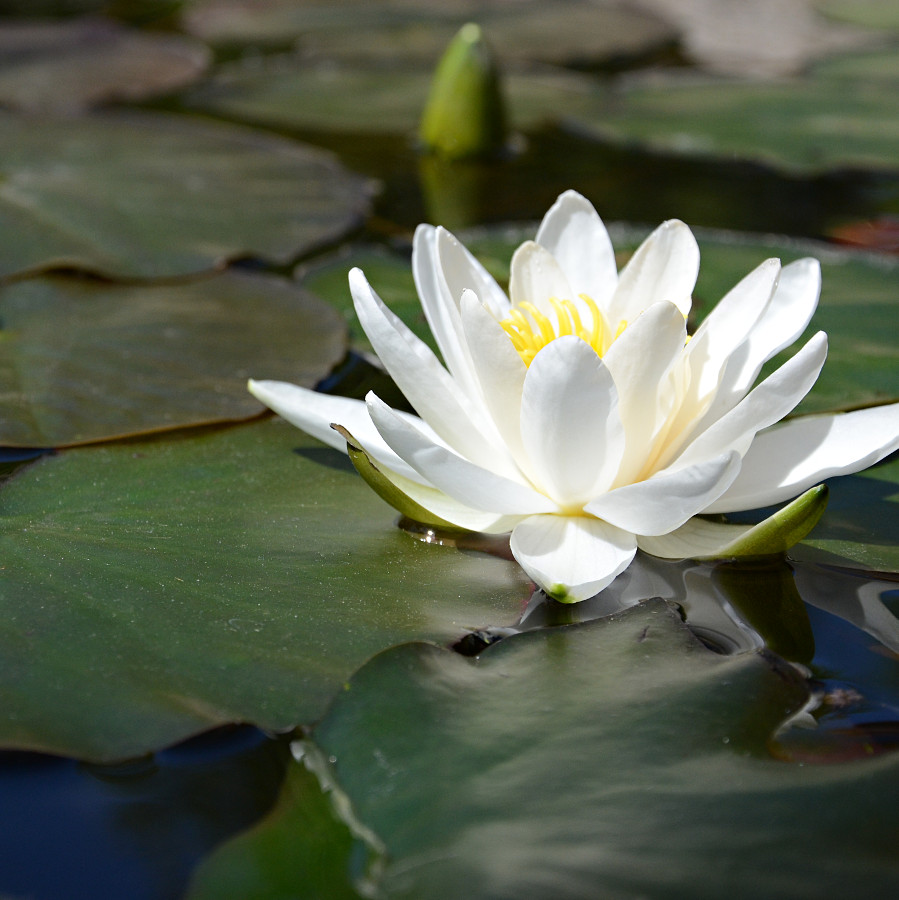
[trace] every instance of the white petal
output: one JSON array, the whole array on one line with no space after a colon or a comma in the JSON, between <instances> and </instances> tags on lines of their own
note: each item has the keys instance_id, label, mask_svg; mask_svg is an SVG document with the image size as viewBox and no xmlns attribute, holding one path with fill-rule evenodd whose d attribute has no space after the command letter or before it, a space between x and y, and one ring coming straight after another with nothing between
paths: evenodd
<instances>
[{"instance_id":1,"label":"white petal","mask_svg":"<svg viewBox=\"0 0 899 900\"><path fill-rule=\"evenodd\" d=\"M585 511L626 530L642 536L665 534L681 526L692 516L704 510L730 486L739 471L741 456L732 451L683 469L659 473L644 481L617 488L585 505Z\"/></svg>"},{"instance_id":2,"label":"white petal","mask_svg":"<svg viewBox=\"0 0 899 900\"><path fill-rule=\"evenodd\" d=\"M758 434L744 458L740 474L727 491L708 508L707 512L731 512L767 506L787 500L827 478L855 472L874 464L899 448L899 403L836 415L800 417Z\"/></svg>"},{"instance_id":3,"label":"white petal","mask_svg":"<svg viewBox=\"0 0 899 900\"><path fill-rule=\"evenodd\" d=\"M501 436L520 466L526 459L521 438L520 419L522 391L527 367L506 333L493 316L481 303L478 297L471 291L463 292L461 307L463 324L473 363L488 409Z\"/></svg>"},{"instance_id":4,"label":"white petal","mask_svg":"<svg viewBox=\"0 0 899 900\"><path fill-rule=\"evenodd\" d=\"M432 485L468 507L490 513L509 515L527 515L557 510L556 504L524 483L505 478L458 455L451 450L436 443L411 422L403 418L371 393L367 397L370 416L386 442L393 450Z\"/></svg>"},{"instance_id":5,"label":"white petal","mask_svg":"<svg viewBox=\"0 0 899 900\"><path fill-rule=\"evenodd\" d=\"M514 307L526 301L531 303L554 323L558 317L549 302L551 298L570 299L575 296L561 267L550 252L533 241L527 241L517 248L511 260L510 283L510 298Z\"/></svg>"},{"instance_id":6,"label":"white petal","mask_svg":"<svg viewBox=\"0 0 899 900\"><path fill-rule=\"evenodd\" d=\"M638 538L638 545L641 550L654 556L670 559L693 559L720 555L721 551L751 529L752 525L744 525L716 522L694 516L680 527L666 534L655 536L642 536Z\"/></svg>"},{"instance_id":7,"label":"white petal","mask_svg":"<svg viewBox=\"0 0 899 900\"><path fill-rule=\"evenodd\" d=\"M447 495L438 489L428 485L424 485L404 477L384 466L379 466L379 472L410 498L439 517L459 527L470 531L493 534L509 533L521 517L499 515L473 509Z\"/></svg>"},{"instance_id":8,"label":"white petal","mask_svg":"<svg viewBox=\"0 0 899 900\"><path fill-rule=\"evenodd\" d=\"M614 580L632 562L636 549L636 540L634 535L589 517L572 517L541 515L528 518L518 524L513 531L510 542L512 553L525 571L547 594L561 600L580 601L595 595Z\"/></svg>"},{"instance_id":9,"label":"white petal","mask_svg":"<svg viewBox=\"0 0 899 900\"><path fill-rule=\"evenodd\" d=\"M512 464L480 403L480 398L476 399L465 393L443 367L429 348L407 328L397 316L388 309L370 286L361 271L357 268L350 271L350 285L358 318L381 361L409 402L440 438L462 455L481 465L497 469L508 469Z\"/></svg>"},{"instance_id":10,"label":"white petal","mask_svg":"<svg viewBox=\"0 0 899 900\"><path fill-rule=\"evenodd\" d=\"M667 396L665 375L683 353L686 337L685 317L671 303L659 303L651 306L625 329L602 358L611 374L619 397L619 412L625 432L626 444L617 482L631 482L641 470L652 447L652 440L670 406L670 400Z\"/></svg>"},{"instance_id":11,"label":"white petal","mask_svg":"<svg viewBox=\"0 0 899 900\"><path fill-rule=\"evenodd\" d=\"M451 296L441 272L437 249L437 238L436 229L428 225L421 225L416 229L413 241L412 264L413 277L425 317L443 358L451 372L458 373L465 368L467 359L461 337L461 324L456 303Z\"/></svg>"},{"instance_id":12,"label":"white petal","mask_svg":"<svg viewBox=\"0 0 899 900\"><path fill-rule=\"evenodd\" d=\"M389 448L380 435L371 420L365 403L359 400L324 394L284 382L251 380L247 387L254 396L287 421L331 447L346 453L346 440L331 427L332 423L340 424L353 434L373 459L380 465L394 470L411 479L421 482L421 477Z\"/></svg>"},{"instance_id":13,"label":"white petal","mask_svg":"<svg viewBox=\"0 0 899 900\"><path fill-rule=\"evenodd\" d=\"M618 276L613 247L605 226L592 205L577 192L570 190L561 195L545 215L536 236L536 242L547 249L555 257L565 274L575 296L585 293L603 308L617 285Z\"/></svg>"},{"instance_id":14,"label":"white petal","mask_svg":"<svg viewBox=\"0 0 899 900\"><path fill-rule=\"evenodd\" d=\"M769 258L746 276L726 294L700 325L686 349L693 375L690 391L694 403L698 403L718 387L723 369L729 358L756 324L769 304L776 289L781 268L779 260Z\"/></svg>"},{"instance_id":15,"label":"white petal","mask_svg":"<svg viewBox=\"0 0 899 900\"><path fill-rule=\"evenodd\" d=\"M755 326L750 330L742 344L732 352L726 366L716 395L702 423L705 428L734 406L748 391L757 378L762 367L770 358L796 341L808 325L817 306L821 288L821 269L817 260L805 257L783 267L773 297Z\"/></svg>"},{"instance_id":16,"label":"white petal","mask_svg":"<svg viewBox=\"0 0 899 900\"><path fill-rule=\"evenodd\" d=\"M607 319L614 330L621 320L632 321L653 303L665 301L673 303L685 316L690 312L692 291L699 271L699 250L691 231L682 221L671 220L662 224L644 241L621 271L617 288L610 301Z\"/></svg>"},{"instance_id":17,"label":"white petal","mask_svg":"<svg viewBox=\"0 0 899 900\"><path fill-rule=\"evenodd\" d=\"M525 377L521 403L521 430L523 443L540 488L564 507L578 507L611 484L618 470L624 449L624 432L618 412L618 399L611 373L590 346L576 336L565 336L553 340L536 355Z\"/></svg>"},{"instance_id":18,"label":"white petal","mask_svg":"<svg viewBox=\"0 0 899 900\"><path fill-rule=\"evenodd\" d=\"M746 396L740 403L692 441L672 464L672 468L689 465L731 449L735 450L742 456L747 452L757 432L772 425L793 410L814 384L826 359L827 341L824 332L818 332L803 348Z\"/></svg>"},{"instance_id":19,"label":"white petal","mask_svg":"<svg viewBox=\"0 0 899 900\"><path fill-rule=\"evenodd\" d=\"M438 226L436 233L437 251L441 270L451 297L458 305L463 290L470 289L476 293L499 320L508 315L510 304L506 294L485 268L453 234Z\"/></svg>"}]
</instances>

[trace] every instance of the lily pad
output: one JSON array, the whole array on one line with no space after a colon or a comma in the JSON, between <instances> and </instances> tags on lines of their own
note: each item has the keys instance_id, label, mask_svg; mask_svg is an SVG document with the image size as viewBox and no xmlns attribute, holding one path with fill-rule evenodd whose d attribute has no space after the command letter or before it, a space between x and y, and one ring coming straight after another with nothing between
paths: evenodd
<instances>
[{"instance_id":1,"label":"lily pad","mask_svg":"<svg viewBox=\"0 0 899 900\"><path fill-rule=\"evenodd\" d=\"M209 896L213 884L229 897L227 876L235 872L246 897L307 896L304 867L286 868L283 848L291 845L302 860L316 844L316 833L304 825L328 797L347 823L342 842L356 835L356 853L322 858L336 885L352 873L363 897L720 897L811 897L861 884L886 895L899 884L884 823L891 821L890 795L899 781L896 756L839 767L800 767L768 757L764 745L785 716L803 700L796 674L754 652L727 658L708 653L661 602L652 601L602 621L515 636L485 650L474 662L421 643L395 648L376 657L354 676L309 741L294 745L305 765L319 774L325 794L298 796L287 784L277 811L246 834L221 847L198 871L191 900ZM821 855L821 847L840 845L840 853ZM308 776L303 769L290 776L300 782Z\"/></svg>"},{"instance_id":2,"label":"lily pad","mask_svg":"<svg viewBox=\"0 0 899 900\"><path fill-rule=\"evenodd\" d=\"M892 573L899 572L899 456L895 455L888 461L852 476L834 479L830 483L830 497L827 511L810 536L790 551L790 557Z\"/></svg>"},{"instance_id":3,"label":"lily pad","mask_svg":"<svg viewBox=\"0 0 899 900\"><path fill-rule=\"evenodd\" d=\"M893 0L815 0L815 6L820 13L835 20L871 28L899 31L899 4Z\"/></svg>"},{"instance_id":4,"label":"lily pad","mask_svg":"<svg viewBox=\"0 0 899 900\"><path fill-rule=\"evenodd\" d=\"M334 0L298 3L289 0L267 0L251 3L240 0L208 0L191 4L182 17L187 30L214 44L283 46L297 40L305 51L322 58L393 64L415 62L433 65L455 32L468 21L478 21L502 61L521 60L558 64L596 65L650 53L675 41L676 34L668 24L643 10L637 11L610 4L598 4L589 0L555 0L550 5L540 0L481 0L444 0L439 5L427 0Z\"/></svg>"},{"instance_id":5,"label":"lily pad","mask_svg":"<svg viewBox=\"0 0 899 900\"><path fill-rule=\"evenodd\" d=\"M29 112L72 113L107 101L140 100L167 93L187 85L200 76L209 64L210 53L204 45L183 36L143 33L100 18L80 18L61 22L15 21L0 24L0 104Z\"/></svg>"},{"instance_id":6,"label":"lily pad","mask_svg":"<svg viewBox=\"0 0 899 900\"><path fill-rule=\"evenodd\" d=\"M17 282L0 289L0 344L4 348L0 365L0 446L45 447L91 442L137 433L247 418L264 409L246 390L247 377L260 368L312 387L331 370L346 353L345 327L337 313L284 279L228 270L209 279L184 284L155 286L126 286L85 279L49 277Z\"/></svg>"},{"instance_id":7,"label":"lily pad","mask_svg":"<svg viewBox=\"0 0 899 900\"><path fill-rule=\"evenodd\" d=\"M805 338L819 330L828 332L829 357L817 384L796 411L810 413L899 401L899 349L894 338L896 316L899 312L899 261L836 248L825 244L773 236L749 236L710 230L697 230L702 255L700 273L693 299L697 325L731 287L766 258L779 257L785 263L807 255L821 259L823 276L822 298ZM301 285L334 305L345 316L353 343L362 350L371 350L354 316L346 275L351 266L360 266L375 289L406 324L436 350L414 289L408 255L363 248L297 269ZM508 266L515 246L534 235L536 227L484 229L461 235L465 242L502 284L508 281ZM647 232L632 226L612 226L613 243L619 252L619 267ZM772 362L767 371L792 354L790 349Z\"/></svg>"},{"instance_id":8,"label":"lily pad","mask_svg":"<svg viewBox=\"0 0 899 900\"><path fill-rule=\"evenodd\" d=\"M796 173L809 174L838 169L857 169L896 172L898 167L895 149L899 135L899 107L894 89L877 89L869 80L872 69L883 81L884 54L851 58L858 75L852 78L838 58L821 64L804 78L767 82L714 81L693 76L663 76L633 82L619 90L599 96L589 115L576 111L571 114L571 124L580 132L607 141L633 143L658 151L702 158L733 158L755 161Z\"/></svg>"},{"instance_id":9,"label":"lily pad","mask_svg":"<svg viewBox=\"0 0 899 900\"><path fill-rule=\"evenodd\" d=\"M2 579L0 583L0 743L6 747L37 749L99 761L143 754L225 722L246 721L276 732L319 719L333 695L368 656L407 640L455 641L470 629L512 624L532 589L516 565L500 559L427 545L390 526L392 512L363 482L344 455L324 447L278 419L250 425L206 433L64 451L16 472L0 491Z\"/></svg>"},{"instance_id":10,"label":"lily pad","mask_svg":"<svg viewBox=\"0 0 899 900\"><path fill-rule=\"evenodd\" d=\"M433 67L406 68L362 66L352 61L324 65L291 55L259 61L240 62L221 67L212 79L186 94L186 105L250 123L295 130L327 130L354 133L411 134L417 129L433 76ZM551 70L503 73L502 90L507 102L511 127L527 131L559 116L561 110L572 113L593 100L589 82L584 76Z\"/></svg>"},{"instance_id":11,"label":"lily pad","mask_svg":"<svg viewBox=\"0 0 899 900\"><path fill-rule=\"evenodd\" d=\"M369 183L347 172L326 152L260 132L164 114L113 113L66 119L26 119L11 115L0 116L0 225L6 238L0 247L0 277L56 267L77 267L110 276L137 278L176 277L212 270L239 256L257 256L281 264L335 239L359 224L368 210Z\"/></svg>"},{"instance_id":12,"label":"lily pad","mask_svg":"<svg viewBox=\"0 0 899 900\"><path fill-rule=\"evenodd\" d=\"M585 897L797 897L864 890L886 897L899 887L891 834L892 796L899 785L899 759L891 757L840 767L803 768L770 759L764 749L773 730L800 705L805 691L794 674L753 653L724 659L705 650L661 602L650 602L613 618L585 625L514 636L486 649L475 662L421 643L397 648L379 656L356 674L315 732L315 740L334 762L333 776L352 804L353 817L384 841L379 888L386 897L447 897L470 896Z\"/></svg>"},{"instance_id":13,"label":"lily pad","mask_svg":"<svg viewBox=\"0 0 899 900\"><path fill-rule=\"evenodd\" d=\"M354 835L336 815L329 795L323 792L316 777L304 767L294 764L290 769L275 809L259 824L220 847L198 867L193 876L187 897L191 900L276 900L289 897L295 900L343 900L363 897L353 888L351 863L355 847Z\"/></svg>"}]
</instances>

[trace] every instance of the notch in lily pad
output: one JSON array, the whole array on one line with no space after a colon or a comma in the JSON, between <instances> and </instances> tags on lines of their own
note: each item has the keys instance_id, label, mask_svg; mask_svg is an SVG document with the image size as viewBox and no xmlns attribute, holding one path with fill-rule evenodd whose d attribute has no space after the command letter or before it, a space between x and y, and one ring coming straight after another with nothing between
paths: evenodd
<instances>
[{"instance_id":1,"label":"notch in lily pad","mask_svg":"<svg viewBox=\"0 0 899 900\"><path fill-rule=\"evenodd\" d=\"M478 25L470 22L462 27L450 43L436 69L420 125L420 139L425 151L450 160L497 157L507 149L507 118L496 61Z\"/></svg>"}]
</instances>

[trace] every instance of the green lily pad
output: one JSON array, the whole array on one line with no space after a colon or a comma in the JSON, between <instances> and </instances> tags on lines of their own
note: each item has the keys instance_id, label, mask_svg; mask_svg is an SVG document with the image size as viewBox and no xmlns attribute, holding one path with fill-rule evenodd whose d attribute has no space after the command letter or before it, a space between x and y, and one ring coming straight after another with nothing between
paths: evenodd
<instances>
[{"instance_id":1,"label":"green lily pad","mask_svg":"<svg viewBox=\"0 0 899 900\"><path fill-rule=\"evenodd\" d=\"M282 264L357 227L368 208L369 184L344 170L329 153L263 133L171 115L130 113L87 116L69 119L26 119L11 115L0 116L0 225L6 238L0 247L0 277L56 267L77 267L110 276L137 278L177 277L220 268L230 259L254 255Z\"/></svg>"},{"instance_id":2,"label":"green lily pad","mask_svg":"<svg viewBox=\"0 0 899 900\"><path fill-rule=\"evenodd\" d=\"M206 280L177 285L127 286L85 279L47 277L17 282L0 289L0 347L0 446L45 447L91 442L137 433L246 418L260 413L264 407L245 390L248 376L261 369L311 387L328 374L347 352L344 323L334 311L287 280L229 270Z\"/></svg>"},{"instance_id":3,"label":"green lily pad","mask_svg":"<svg viewBox=\"0 0 899 900\"><path fill-rule=\"evenodd\" d=\"M348 826L334 840L344 853L323 855L322 866L339 889L351 873L362 897L699 897L793 897L852 892L854 883L887 896L899 884L885 823L892 821L891 796L899 780L896 756L828 768L788 765L765 753L795 728L770 735L804 697L797 674L754 652L720 657L702 648L662 602L651 601L599 622L516 635L484 650L474 662L421 643L394 648L373 659L354 676L315 732L314 740L294 745L306 767L319 774L324 793L298 792L287 784L276 812L216 852L198 871L189 900L217 895L268 898L308 896L306 867L284 865L285 846L305 860L320 839L307 824L328 797ZM355 854L343 849L352 834L357 837ZM840 852L821 856L820 847L839 846ZM290 776L305 785L305 767ZM244 893L229 892L229 874Z\"/></svg>"},{"instance_id":4,"label":"green lily pad","mask_svg":"<svg viewBox=\"0 0 899 900\"><path fill-rule=\"evenodd\" d=\"M899 458L895 455L888 461L852 476L833 479L830 483L830 497L827 511L809 537L790 551L790 556L799 559L894 573L899 572Z\"/></svg>"},{"instance_id":5,"label":"green lily pad","mask_svg":"<svg viewBox=\"0 0 899 900\"><path fill-rule=\"evenodd\" d=\"M71 113L112 100L140 100L167 93L185 86L199 77L208 66L210 53L204 45L183 36L143 33L100 18L81 18L60 22L14 21L0 25L0 104L29 112Z\"/></svg>"},{"instance_id":6,"label":"green lily pad","mask_svg":"<svg viewBox=\"0 0 899 900\"><path fill-rule=\"evenodd\" d=\"M837 169L857 169L896 172L899 167L895 151L899 133L899 107L894 89L879 88L870 82L873 71L876 82L884 80L885 55L877 52L871 56L851 57L854 77L839 58L818 65L808 77L772 82L711 81L691 76L646 79L598 97L591 113L571 112L571 121L581 133L606 141L633 143L658 151L702 158L733 158L756 161L792 172L808 174ZM895 79L895 53L891 69Z\"/></svg>"},{"instance_id":7,"label":"green lily pad","mask_svg":"<svg viewBox=\"0 0 899 900\"><path fill-rule=\"evenodd\" d=\"M804 690L796 675L753 653L724 659L702 648L668 608L657 601L592 624L514 636L486 649L474 663L438 648L416 644L384 652L355 675L314 734L317 742L334 763L333 775L351 803L354 817L385 843L379 888L386 897L610 897L791 897L853 892L860 883L872 894L887 896L899 887L892 840L883 825L893 818L893 796L899 784L899 759L891 757L840 767L803 768L770 759L763 749L774 728L801 704ZM840 852L821 854L830 845Z\"/></svg>"},{"instance_id":8,"label":"green lily pad","mask_svg":"<svg viewBox=\"0 0 899 900\"><path fill-rule=\"evenodd\" d=\"M815 332L823 329L829 336L828 362L812 391L797 409L798 413L812 413L899 401L899 348L894 338L896 317L899 312L899 261L836 248L816 242L761 236L741 236L725 232L697 230L702 255L700 273L694 297L697 324L729 289L767 257L780 257L784 263L809 255L821 260L823 276L822 300L806 335L793 346L797 348ZM353 343L362 350L371 350L355 319L346 278L351 266L361 266L372 286L413 331L435 348L414 288L408 256L363 247L296 270L302 286L324 298L344 314ZM507 282L509 261L517 244L534 236L535 229L484 228L461 237L501 283ZM647 232L625 225L610 228L621 265ZM770 363L766 373L796 351L790 348Z\"/></svg>"},{"instance_id":9,"label":"green lily pad","mask_svg":"<svg viewBox=\"0 0 899 900\"><path fill-rule=\"evenodd\" d=\"M323 793L316 777L303 766L294 764L290 769L275 809L253 828L229 841L204 860L195 872L187 896L191 900L280 900L287 897L297 900L346 900L363 896L354 889L351 878L354 836L333 810L330 795Z\"/></svg>"},{"instance_id":10,"label":"green lily pad","mask_svg":"<svg viewBox=\"0 0 899 900\"><path fill-rule=\"evenodd\" d=\"M433 74L433 66L410 68L361 66L353 62L323 65L290 55L249 64L242 62L221 67L210 80L187 93L185 103L190 107L246 122L285 129L342 131L352 133L415 134L425 105ZM583 107L591 100L589 81L583 76L551 70L522 72L504 72L501 90L508 104L510 126L528 131L560 114Z\"/></svg>"},{"instance_id":11,"label":"green lily pad","mask_svg":"<svg viewBox=\"0 0 899 900\"><path fill-rule=\"evenodd\" d=\"M815 0L815 8L825 16L840 21L871 28L899 31L899 4L893 0Z\"/></svg>"},{"instance_id":12,"label":"green lily pad","mask_svg":"<svg viewBox=\"0 0 899 900\"><path fill-rule=\"evenodd\" d=\"M444 0L439 5L427 0L350 0L296 3L291 0L270 0L249 4L240 0L207 0L190 4L182 18L187 30L214 44L284 46L297 40L301 48L318 57L389 64L414 62L434 65L455 32L468 21L477 21L503 60L521 60L560 64L602 64L647 54L673 42L677 35L663 20L645 12L583 0L555 0L550 4L537 0L491 0L475 3L470 0Z\"/></svg>"},{"instance_id":13,"label":"green lily pad","mask_svg":"<svg viewBox=\"0 0 899 900\"><path fill-rule=\"evenodd\" d=\"M65 451L16 472L0 490L0 558L4 573L0 585L0 745L36 749L98 761L144 754L224 722L247 721L276 732L319 719L331 698L363 661L382 649L407 640L455 641L470 629L512 624L532 589L518 567L504 560L423 543L392 527L393 513L365 484L342 454L323 447L279 419L213 432Z\"/></svg>"}]
</instances>

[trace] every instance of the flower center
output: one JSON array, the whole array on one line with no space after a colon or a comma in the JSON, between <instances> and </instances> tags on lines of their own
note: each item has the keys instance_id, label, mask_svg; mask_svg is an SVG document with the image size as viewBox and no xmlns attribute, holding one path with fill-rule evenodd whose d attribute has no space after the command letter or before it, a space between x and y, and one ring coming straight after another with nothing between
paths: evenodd
<instances>
[{"instance_id":1,"label":"flower center","mask_svg":"<svg viewBox=\"0 0 899 900\"><path fill-rule=\"evenodd\" d=\"M602 313L596 303L585 293L579 296L592 320L588 327L583 323L580 313L573 300L550 298L549 302L556 314L556 323L542 313L530 302L521 302L500 324L509 336L515 348L528 367L538 352L555 338L566 335L574 335L586 341L601 358L627 326L626 320L622 320L614 334L608 326Z\"/></svg>"}]
</instances>

